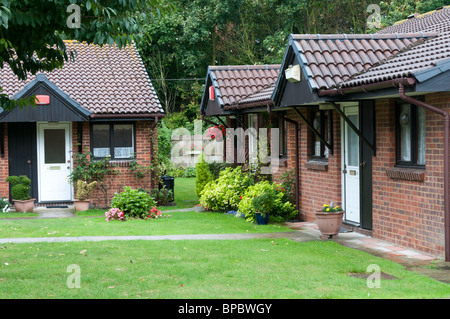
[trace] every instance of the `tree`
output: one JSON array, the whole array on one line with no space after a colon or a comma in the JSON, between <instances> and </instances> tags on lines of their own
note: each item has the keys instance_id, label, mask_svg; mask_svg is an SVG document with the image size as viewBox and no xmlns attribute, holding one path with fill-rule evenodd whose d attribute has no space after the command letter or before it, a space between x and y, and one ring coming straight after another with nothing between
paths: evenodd
<instances>
[{"instance_id":1,"label":"tree","mask_svg":"<svg viewBox=\"0 0 450 319\"><path fill-rule=\"evenodd\" d=\"M66 60L76 58L76 52L68 52L63 40L69 39L102 45L107 44L111 45L115 44L120 47L130 44L141 37L141 26L171 10L171 5L165 0L108 0L104 6L105 1L97 0L0 0L0 65L3 69L6 63L21 81L26 79L28 74L35 74L40 71L51 71L57 68L61 68ZM0 106L7 109L28 104L9 100L7 94L0 94ZM28 102L34 102L33 98Z\"/></svg>"}]
</instances>

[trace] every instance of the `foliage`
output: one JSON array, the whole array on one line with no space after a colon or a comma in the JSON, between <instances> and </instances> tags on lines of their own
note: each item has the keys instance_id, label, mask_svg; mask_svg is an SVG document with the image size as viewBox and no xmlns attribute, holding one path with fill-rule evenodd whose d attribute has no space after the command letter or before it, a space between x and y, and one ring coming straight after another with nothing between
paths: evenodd
<instances>
[{"instance_id":1,"label":"foliage","mask_svg":"<svg viewBox=\"0 0 450 319\"><path fill-rule=\"evenodd\" d=\"M328 204L324 204L322 208L322 212L330 213L337 212L341 212L344 210L339 206L334 206L333 204L329 205Z\"/></svg>"},{"instance_id":2,"label":"foliage","mask_svg":"<svg viewBox=\"0 0 450 319\"><path fill-rule=\"evenodd\" d=\"M282 173L281 178L281 185L288 199L292 204L296 204L295 193L295 171L296 170L292 169Z\"/></svg>"},{"instance_id":3,"label":"foliage","mask_svg":"<svg viewBox=\"0 0 450 319\"><path fill-rule=\"evenodd\" d=\"M282 190L281 185L267 181L263 181L251 186L246 189L238 206L238 211L245 215L246 221L255 222L255 214L258 210L260 206L254 206L254 199L264 194L265 194L260 201L256 200L255 204L265 203L266 199L271 199L274 201L270 206L269 222L279 222L293 218L297 212L294 207L287 199L286 195Z\"/></svg>"},{"instance_id":4,"label":"foliage","mask_svg":"<svg viewBox=\"0 0 450 319\"><path fill-rule=\"evenodd\" d=\"M163 0L111 0L106 2L99 0L80 0L76 1L58 0L0 0L0 67L7 63L20 80L25 80L29 74L35 74L40 71L50 71L62 67L64 63L70 59L76 59L76 52L68 52L63 40L68 39L88 42L100 45L116 43L119 48L140 39L142 34L141 26L148 23L159 15L170 12L173 8L170 2ZM67 7L72 3L76 3L80 10L80 27L71 28L66 22L75 22L71 14L75 12ZM14 100L10 100L6 94L0 94L0 107L10 109L18 105Z\"/></svg>"},{"instance_id":5,"label":"foliage","mask_svg":"<svg viewBox=\"0 0 450 319\"><path fill-rule=\"evenodd\" d=\"M125 220L125 216L124 212L117 208L112 208L106 212L105 213L106 221L116 220L123 221Z\"/></svg>"},{"instance_id":6,"label":"foliage","mask_svg":"<svg viewBox=\"0 0 450 319\"><path fill-rule=\"evenodd\" d=\"M157 206L164 206L171 202L173 198L173 191L169 190L165 187L164 187L160 189L155 189L151 190L151 196L154 200L156 202Z\"/></svg>"},{"instance_id":7,"label":"foliage","mask_svg":"<svg viewBox=\"0 0 450 319\"><path fill-rule=\"evenodd\" d=\"M135 189L125 186L123 192L115 195L112 201L111 206L113 208L117 208L124 212L126 217L145 218L151 209L156 203L148 193Z\"/></svg>"},{"instance_id":8,"label":"foliage","mask_svg":"<svg viewBox=\"0 0 450 319\"><path fill-rule=\"evenodd\" d=\"M81 180L77 180L77 189L76 198L79 200L85 200L89 199L92 193L97 186L98 182L94 181L90 183Z\"/></svg>"},{"instance_id":9,"label":"foliage","mask_svg":"<svg viewBox=\"0 0 450 319\"><path fill-rule=\"evenodd\" d=\"M16 200L26 200L31 199L30 193L31 187L31 181L27 176L23 175L19 176L8 176L5 181L11 183L12 186L11 191L12 198Z\"/></svg>"},{"instance_id":10,"label":"foliage","mask_svg":"<svg viewBox=\"0 0 450 319\"><path fill-rule=\"evenodd\" d=\"M208 163L206 161L203 153L199 154L199 159L196 165L196 186L195 190L196 194L200 197L202 192L206 185L214 179L209 167Z\"/></svg>"},{"instance_id":11,"label":"foliage","mask_svg":"<svg viewBox=\"0 0 450 319\"><path fill-rule=\"evenodd\" d=\"M9 209L11 205L8 200L4 197L0 199L0 210L4 213L6 213Z\"/></svg>"},{"instance_id":12,"label":"foliage","mask_svg":"<svg viewBox=\"0 0 450 319\"><path fill-rule=\"evenodd\" d=\"M187 178L196 177L197 175L197 168L195 167L187 167L184 172L182 176L182 177Z\"/></svg>"},{"instance_id":13,"label":"foliage","mask_svg":"<svg viewBox=\"0 0 450 319\"><path fill-rule=\"evenodd\" d=\"M267 191L252 199L252 206L255 211L261 213L264 217L266 213L267 214L272 212L276 198L276 194L271 191Z\"/></svg>"},{"instance_id":14,"label":"foliage","mask_svg":"<svg viewBox=\"0 0 450 319\"><path fill-rule=\"evenodd\" d=\"M84 152L80 153L75 151L73 157L74 167L68 178L72 184L76 184L80 180L90 183L96 181L105 195L107 202L109 202L108 189L104 182L106 175L114 175L118 173L115 169L116 166L110 163L110 159L108 156L107 158L93 159L93 155L84 148Z\"/></svg>"},{"instance_id":15,"label":"foliage","mask_svg":"<svg viewBox=\"0 0 450 319\"><path fill-rule=\"evenodd\" d=\"M245 190L252 184L252 180L249 175L241 171L243 170L239 167L233 169L228 167L219 173L219 178L205 185L200 198L200 204L207 209L223 212L237 210L240 201L240 197L244 194Z\"/></svg>"}]
</instances>

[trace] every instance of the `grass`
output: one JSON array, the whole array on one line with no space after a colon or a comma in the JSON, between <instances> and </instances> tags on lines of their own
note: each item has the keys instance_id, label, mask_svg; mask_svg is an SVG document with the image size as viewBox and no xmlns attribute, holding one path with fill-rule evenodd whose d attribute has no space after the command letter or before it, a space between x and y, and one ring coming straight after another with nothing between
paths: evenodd
<instances>
[{"instance_id":1,"label":"grass","mask_svg":"<svg viewBox=\"0 0 450 319\"><path fill-rule=\"evenodd\" d=\"M66 243L16 244L2 245L0 257L0 298L73 298L94 298L107 299L112 298L193 299L198 298L213 299L252 299L335 298L340 299L355 298L359 299L374 298L444 298L450 296L450 286L413 272L408 271L400 265L362 252L344 247L334 242L314 242L300 243L285 239L274 240L256 239L255 240L187 241L78 242ZM350 277L349 272L366 272L368 265L377 264L382 271L397 278L393 280L381 280L381 288L369 288L366 279ZM69 289L67 283L72 283L72 272L67 270L69 265L77 265L80 270L80 289Z\"/></svg>"},{"instance_id":2,"label":"grass","mask_svg":"<svg viewBox=\"0 0 450 319\"><path fill-rule=\"evenodd\" d=\"M19 299L83 299L87 298L106 299L128 298L177 299L256 299L332 298L337 299L392 298L450 298L450 286L414 272L409 271L399 264L359 251L344 247L334 242L314 242L300 243L287 239L248 239L244 240L142 241L121 241L15 244L10 243L0 245L0 298ZM78 218L0 220L0 238L27 237L44 237L102 235L146 235L235 233L289 231L286 227L278 225L256 226L232 215L208 212L167 212L171 217L155 220L105 221L103 209L77 213ZM175 205L165 210L191 207L196 204L197 198L192 199L195 179L176 179ZM378 265L382 272L396 278L392 280L381 279L381 288L369 288L366 279L351 277L349 273L366 273L368 265ZM71 289L67 286L74 274L67 268L73 264L80 268L80 289Z\"/></svg>"},{"instance_id":3,"label":"grass","mask_svg":"<svg viewBox=\"0 0 450 319\"><path fill-rule=\"evenodd\" d=\"M183 212L163 213L163 215L172 216L155 220L129 220L124 222L116 221L105 222L105 217L91 217L48 219L28 219L4 220L0 222L0 237L5 238L32 237L58 237L91 236L114 236L137 235L158 235L181 234L213 234L236 233L255 233L268 232L291 231L286 227L273 224L261 226L253 224L229 214L225 214L210 212L199 212L192 211L188 212Z\"/></svg>"}]
</instances>

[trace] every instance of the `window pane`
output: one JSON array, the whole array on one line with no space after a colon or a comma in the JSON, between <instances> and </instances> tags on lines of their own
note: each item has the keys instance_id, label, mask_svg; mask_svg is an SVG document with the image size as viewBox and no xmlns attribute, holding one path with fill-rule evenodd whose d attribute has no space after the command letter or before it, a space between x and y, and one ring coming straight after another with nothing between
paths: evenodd
<instances>
[{"instance_id":1,"label":"window pane","mask_svg":"<svg viewBox=\"0 0 450 319\"><path fill-rule=\"evenodd\" d=\"M114 126L113 132L114 154L114 158L128 158L132 157L134 152L133 139L133 124L118 124Z\"/></svg>"},{"instance_id":2,"label":"window pane","mask_svg":"<svg viewBox=\"0 0 450 319\"><path fill-rule=\"evenodd\" d=\"M66 162L65 153L66 146L65 143L65 129L44 129L44 146L45 164L60 164Z\"/></svg>"},{"instance_id":3,"label":"window pane","mask_svg":"<svg viewBox=\"0 0 450 319\"><path fill-rule=\"evenodd\" d=\"M425 147L426 143L425 138L425 109L421 107L417 107L417 135L418 139L417 144L417 148L418 152L417 157L417 164L424 165L425 165L426 160L425 159Z\"/></svg>"},{"instance_id":4,"label":"window pane","mask_svg":"<svg viewBox=\"0 0 450 319\"><path fill-rule=\"evenodd\" d=\"M318 111L314 113L313 126L316 131L320 133L321 131L321 120L320 111ZM315 135L314 136L314 151L313 156L317 156L320 157L321 155L321 142L319 138Z\"/></svg>"},{"instance_id":5,"label":"window pane","mask_svg":"<svg viewBox=\"0 0 450 319\"><path fill-rule=\"evenodd\" d=\"M351 166L359 166L359 138L352 128L347 125L348 143L347 147L348 149L348 165ZM348 115L348 117L353 124L358 128L359 128L359 126L358 115Z\"/></svg>"},{"instance_id":6,"label":"window pane","mask_svg":"<svg viewBox=\"0 0 450 319\"><path fill-rule=\"evenodd\" d=\"M94 157L106 157L111 155L110 148L110 126L107 124L97 124L93 126L93 135L92 139L93 143L93 153Z\"/></svg>"},{"instance_id":7,"label":"window pane","mask_svg":"<svg viewBox=\"0 0 450 319\"><path fill-rule=\"evenodd\" d=\"M411 110L410 105L406 104L401 106L400 117L399 115L400 135L400 161L411 161Z\"/></svg>"}]
</instances>

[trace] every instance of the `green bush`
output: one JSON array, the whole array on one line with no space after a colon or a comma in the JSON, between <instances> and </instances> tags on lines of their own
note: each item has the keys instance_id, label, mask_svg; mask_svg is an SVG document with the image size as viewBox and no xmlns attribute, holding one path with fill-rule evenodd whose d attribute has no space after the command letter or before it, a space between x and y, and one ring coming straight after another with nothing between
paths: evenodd
<instances>
[{"instance_id":1,"label":"green bush","mask_svg":"<svg viewBox=\"0 0 450 319\"><path fill-rule=\"evenodd\" d=\"M242 172L241 167L238 167L234 169L228 167L219 173L219 178L205 185L200 197L200 204L205 208L221 212L236 210L240 201L240 197L244 194L245 190L252 184L252 180L249 175Z\"/></svg>"},{"instance_id":2,"label":"green bush","mask_svg":"<svg viewBox=\"0 0 450 319\"><path fill-rule=\"evenodd\" d=\"M151 190L151 196L155 201L158 206L164 206L171 202L173 197L173 193L172 190L169 190L165 187L164 187L160 189L155 189Z\"/></svg>"},{"instance_id":3,"label":"green bush","mask_svg":"<svg viewBox=\"0 0 450 319\"><path fill-rule=\"evenodd\" d=\"M195 190L198 197L200 197L203 190L206 185L214 179L209 167L208 163L205 160L203 153L199 155L199 160L197 164L196 165L196 188Z\"/></svg>"},{"instance_id":4,"label":"green bush","mask_svg":"<svg viewBox=\"0 0 450 319\"><path fill-rule=\"evenodd\" d=\"M13 199L18 200L27 200L31 198L30 194L31 186L31 181L27 176L23 175L19 176L10 176L6 178L6 182L8 182L12 184L11 193Z\"/></svg>"},{"instance_id":5,"label":"green bush","mask_svg":"<svg viewBox=\"0 0 450 319\"><path fill-rule=\"evenodd\" d=\"M115 195L112 201L111 208L117 208L124 212L126 217L143 218L147 217L150 211L156 204L152 197L146 192L135 189L125 186L124 188L124 192L116 194Z\"/></svg>"},{"instance_id":6,"label":"green bush","mask_svg":"<svg viewBox=\"0 0 450 319\"><path fill-rule=\"evenodd\" d=\"M246 221L255 222L255 212L259 211L261 203L264 203L269 198L272 202L269 215L269 222L274 222L272 223L281 222L293 218L297 212L294 207L289 201L285 192L283 192L280 184L275 183L271 183L268 181L263 181L247 188L242 197L242 199L239 203L238 210L241 214L245 214ZM260 200L256 199L259 197Z\"/></svg>"},{"instance_id":7,"label":"green bush","mask_svg":"<svg viewBox=\"0 0 450 319\"><path fill-rule=\"evenodd\" d=\"M182 177L187 178L196 177L196 167L187 167L182 176Z\"/></svg>"}]
</instances>

